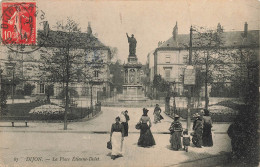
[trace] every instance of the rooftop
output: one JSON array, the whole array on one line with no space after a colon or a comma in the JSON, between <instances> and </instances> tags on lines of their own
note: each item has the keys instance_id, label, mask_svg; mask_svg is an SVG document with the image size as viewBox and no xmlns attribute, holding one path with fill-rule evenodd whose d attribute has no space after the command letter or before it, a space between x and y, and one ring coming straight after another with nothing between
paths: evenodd
<instances>
[{"instance_id":1,"label":"rooftop","mask_svg":"<svg viewBox=\"0 0 260 167\"><path fill-rule=\"evenodd\" d=\"M73 32L69 34L69 33L61 31L53 31L51 30L49 31L47 36L45 35L43 30L39 30L37 36L38 34L38 43L47 47L63 47L67 44L68 44L73 47L85 49L86 48L101 48L108 49L108 47L106 46L101 42L96 37L91 34L85 33Z\"/></svg>"},{"instance_id":2,"label":"rooftop","mask_svg":"<svg viewBox=\"0 0 260 167\"><path fill-rule=\"evenodd\" d=\"M245 46L243 47L255 46L259 47L259 34L260 30L249 30L247 33L247 37L244 37L244 31L236 31L224 32L220 33L220 37L221 37L223 44L220 46L225 47L238 47ZM190 34L178 34L176 40L173 37L173 36L166 41L161 44L157 49L158 50L178 49L183 49L188 48L190 39ZM194 48L199 47L200 47L198 44L198 40L195 39L198 38L198 34L197 33L193 33L193 39L192 44Z\"/></svg>"}]
</instances>

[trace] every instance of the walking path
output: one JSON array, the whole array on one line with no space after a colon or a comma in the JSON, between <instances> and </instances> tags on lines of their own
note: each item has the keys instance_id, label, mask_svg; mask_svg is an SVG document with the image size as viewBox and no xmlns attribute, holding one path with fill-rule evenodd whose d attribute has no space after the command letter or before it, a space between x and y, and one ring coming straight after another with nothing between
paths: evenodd
<instances>
[{"instance_id":1,"label":"walking path","mask_svg":"<svg viewBox=\"0 0 260 167\"><path fill-rule=\"evenodd\" d=\"M110 128L115 119L125 108L102 107L102 113L93 119L87 121L83 119L81 122L70 122L68 125L68 130L63 130L63 123L29 122L29 127L11 127L11 122L0 122L0 134L2 141L0 147L0 158L0 164L10 164L12 167L14 157L20 157L19 165L28 166L45 166L43 165L52 166L114 166L172 166L215 166L228 161L227 156L231 149L230 140L226 132L229 124L225 123L221 124L217 123L213 123L213 147L208 147L198 148L191 146L188 153L183 151L172 151L170 147L168 130L173 119L162 113L164 119L161 123L153 124L151 130L157 144L151 148L147 148L137 147L137 143L139 135L139 131L135 129L135 125L142 114L142 108L127 108L130 117L129 128L129 137L125 138L124 145L124 157L119 158L114 161L110 159L110 150L106 149L106 143L109 139ZM56 162L45 160L43 162L31 163L24 160L25 156L39 156L48 159L54 157L68 157L72 158L73 156L82 157L98 157L100 161L76 162ZM149 108L148 114L153 121L153 108ZM183 127L186 128L186 121L181 120ZM20 122L15 124L24 126L24 122Z\"/></svg>"},{"instance_id":2,"label":"walking path","mask_svg":"<svg viewBox=\"0 0 260 167\"><path fill-rule=\"evenodd\" d=\"M120 112L126 110L126 108L110 107L102 107L102 112L98 115L90 120L86 121L88 118L83 119L78 122L68 122L68 130L66 131L63 130L64 125L63 122L58 123L35 121L29 121L28 123L29 127L23 127L25 124L21 121L14 122L16 127L11 127L11 121L4 121L0 122L0 131L12 131L35 132L58 132L62 133L62 132L66 133L73 132L86 132L90 133L93 132L97 132L109 133L110 131L111 125L114 121L116 117L120 115ZM142 108L127 108L130 117L129 126L129 133L139 133L139 131L135 129L135 125L139 120L142 114ZM153 124L151 129L153 133L169 133L168 129L169 129L170 125L173 120L169 117L163 113L161 114L164 118L161 123ZM229 125L229 123L213 123L212 133L226 133ZM154 119L153 114L153 108L148 108L149 110L148 114L153 122ZM185 120L181 120L184 129L187 125Z\"/></svg>"}]
</instances>

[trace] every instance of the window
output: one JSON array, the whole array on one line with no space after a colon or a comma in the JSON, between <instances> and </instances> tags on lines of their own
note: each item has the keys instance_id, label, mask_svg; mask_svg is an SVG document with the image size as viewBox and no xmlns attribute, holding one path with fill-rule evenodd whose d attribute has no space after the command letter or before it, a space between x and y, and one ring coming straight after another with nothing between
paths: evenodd
<instances>
[{"instance_id":1,"label":"window","mask_svg":"<svg viewBox=\"0 0 260 167\"><path fill-rule=\"evenodd\" d=\"M188 57L189 56L185 55L183 57L183 64L188 64Z\"/></svg>"},{"instance_id":2,"label":"window","mask_svg":"<svg viewBox=\"0 0 260 167\"><path fill-rule=\"evenodd\" d=\"M44 84L40 84L40 93L45 93L44 90Z\"/></svg>"},{"instance_id":3,"label":"window","mask_svg":"<svg viewBox=\"0 0 260 167\"><path fill-rule=\"evenodd\" d=\"M169 69L165 69L165 79L170 79L170 74L171 70Z\"/></svg>"},{"instance_id":4,"label":"window","mask_svg":"<svg viewBox=\"0 0 260 167\"><path fill-rule=\"evenodd\" d=\"M89 87L82 87L81 94L83 96L88 96L89 94Z\"/></svg>"},{"instance_id":5,"label":"window","mask_svg":"<svg viewBox=\"0 0 260 167\"><path fill-rule=\"evenodd\" d=\"M11 77L13 72L13 70L11 69L7 69L6 72L7 76Z\"/></svg>"},{"instance_id":6,"label":"window","mask_svg":"<svg viewBox=\"0 0 260 167\"><path fill-rule=\"evenodd\" d=\"M94 71L94 77L98 78L99 76L99 71Z\"/></svg>"},{"instance_id":7,"label":"window","mask_svg":"<svg viewBox=\"0 0 260 167\"><path fill-rule=\"evenodd\" d=\"M165 56L165 61L166 63L170 63L170 56L168 55Z\"/></svg>"},{"instance_id":8,"label":"window","mask_svg":"<svg viewBox=\"0 0 260 167\"><path fill-rule=\"evenodd\" d=\"M85 89L86 93L86 96L90 95L90 87L86 87Z\"/></svg>"}]
</instances>

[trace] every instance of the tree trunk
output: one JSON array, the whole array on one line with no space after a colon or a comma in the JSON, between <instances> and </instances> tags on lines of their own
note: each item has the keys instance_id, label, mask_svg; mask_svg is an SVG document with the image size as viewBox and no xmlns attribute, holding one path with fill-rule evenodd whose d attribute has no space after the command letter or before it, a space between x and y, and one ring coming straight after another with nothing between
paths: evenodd
<instances>
[{"instance_id":1,"label":"tree trunk","mask_svg":"<svg viewBox=\"0 0 260 167\"><path fill-rule=\"evenodd\" d=\"M69 108L69 98L68 91L69 87L68 89L69 85L69 48L67 49L66 62L66 78L65 93L65 105L64 120L64 130L67 130L67 115Z\"/></svg>"},{"instance_id":2,"label":"tree trunk","mask_svg":"<svg viewBox=\"0 0 260 167\"><path fill-rule=\"evenodd\" d=\"M91 110L93 107L93 84L91 84Z\"/></svg>"}]
</instances>

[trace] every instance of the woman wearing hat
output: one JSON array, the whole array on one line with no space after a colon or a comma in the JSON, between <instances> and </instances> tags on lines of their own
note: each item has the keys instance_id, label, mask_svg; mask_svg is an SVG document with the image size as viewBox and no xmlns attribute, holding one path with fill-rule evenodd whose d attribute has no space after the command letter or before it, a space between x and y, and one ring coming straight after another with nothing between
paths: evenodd
<instances>
[{"instance_id":1,"label":"woman wearing hat","mask_svg":"<svg viewBox=\"0 0 260 167\"><path fill-rule=\"evenodd\" d=\"M214 146L213 145L212 135L211 131L212 125L212 120L210 116L209 115L209 110L205 109L204 110L204 114L202 122L203 122L203 133L202 138L203 142L203 146L208 147Z\"/></svg>"},{"instance_id":2,"label":"woman wearing hat","mask_svg":"<svg viewBox=\"0 0 260 167\"><path fill-rule=\"evenodd\" d=\"M112 145L112 150L111 157L114 161L114 159L120 156L122 156L122 151L124 136L124 128L122 124L120 124L120 117L116 117L116 123L112 124L110 136L110 140Z\"/></svg>"},{"instance_id":3,"label":"woman wearing hat","mask_svg":"<svg viewBox=\"0 0 260 167\"><path fill-rule=\"evenodd\" d=\"M161 118L160 112L161 114L161 107L160 109L159 104L156 104L156 107L155 107L153 115L154 115L154 121L155 123L160 122Z\"/></svg>"},{"instance_id":4,"label":"woman wearing hat","mask_svg":"<svg viewBox=\"0 0 260 167\"><path fill-rule=\"evenodd\" d=\"M171 134L170 140L171 146L172 149L178 151L180 149L182 149L182 145L181 141L182 131L183 131L182 126L179 120L179 117L176 113L174 120L171 125L169 129Z\"/></svg>"},{"instance_id":5,"label":"woman wearing hat","mask_svg":"<svg viewBox=\"0 0 260 167\"><path fill-rule=\"evenodd\" d=\"M128 122L130 119L129 114L128 116L128 111L126 110L124 111L122 111L120 116L121 122L124 128L124 137L127 137L128 135L128 131L129 125L128 127Z\"/></svg>"},{"instance_id":6,"label":"woman wearing hat","mask_svg":"<svg viewBox=\"0 0 260 167\"><path fill-rule=\"evenodd\" d=\"M201 148L202 146L202 140L203 128L202 117L199 115L194 115L196 116L196 120L193 128L194 132L192 139L193 144L197 147Z\"/></svg>"},{"instance_id":7,"label":"woman wearing hat","mask_svg":"<svg viewBox=\"0 0 260 167\"><path fill-rule=\"evenodd\" d=\"M151 125L152 126L150 118L147 114L149 110L148 110L145 108L143 108L143 115L141 117L139 122L141 123L141 127L139 140L138 141L138 145L142 147L147 147L155 145L155 141L150 129ZM149 126L148 124L149 121Z\"/></svg>"},{"instance_id":8,"label":"woman wearing hat","mask_svg":"<svg viewBox=\"0 0 260 167\"><path fill-rule=\"evenodd\" d=\"M199 113L194 113L196 114L193 114L194 121L193 122L193 126L192 130L194 130L196 124L196 120L197 122L199 115L200 117Z\"/></svg>"}]
</instances>

